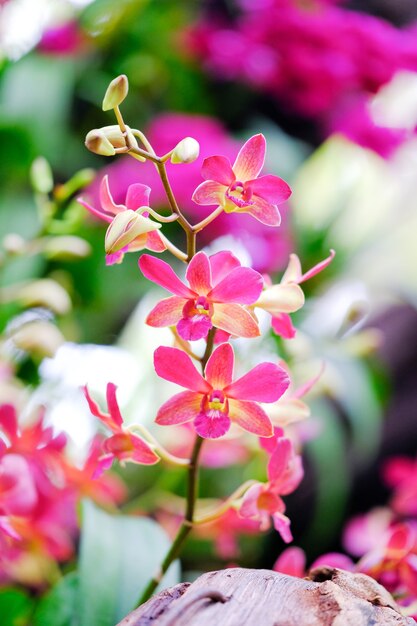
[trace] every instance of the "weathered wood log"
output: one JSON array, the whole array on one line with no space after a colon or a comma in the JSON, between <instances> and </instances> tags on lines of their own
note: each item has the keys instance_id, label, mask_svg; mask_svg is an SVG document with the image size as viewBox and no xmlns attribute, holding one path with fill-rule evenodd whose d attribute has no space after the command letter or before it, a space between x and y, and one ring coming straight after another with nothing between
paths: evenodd
<instances>
[{"instance_id":1,"label":"weathered wood log","mask_svg":"<svg viewBox=\"0 0 417 626\"><path fill-rule=\"evenodd\" d=\"M322 567L311 571L309 579L300 579L267 570L253 570L236 568L207 573L201 576L193 584L183 583L156 595L124 619L118 626L330 626L416 626L411 618L404 617L390 594L372 578L362 574L355 574L334 568Z\"/></svg>"}]
</instances>

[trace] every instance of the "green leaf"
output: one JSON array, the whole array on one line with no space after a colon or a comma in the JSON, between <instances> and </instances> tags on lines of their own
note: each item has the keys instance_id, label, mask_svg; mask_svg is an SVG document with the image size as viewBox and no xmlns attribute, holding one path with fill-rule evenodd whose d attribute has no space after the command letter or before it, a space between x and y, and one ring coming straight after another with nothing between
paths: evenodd
<instances>
[{"instance_id":1,"label":"green leaf","mask_svg":"<svg viewBox=\"0 0 417 626\"><path fill-rule=\"evenodd\" d=\"M80 619L79 626L113 626L132 610L150 578L155 574L169 546L169 540L160 526L152 520L144 518L111 515L96 507L91 502L87 501L83 504L82 529L79 565L79 586L78 607ZM178 583L179 571L178 564L173 564L162 582L162 588Z\"/></svg>"},{"instance_id":2,"label":"green leaf","mask_svg":"<svg viewBox=\"0 0 417 626\"><path fill-rule=\"evenodd\" d=\"M79 626L79 621L77 615L78 576L76 572L71 572L61 580L42 598L37 607L34 618L33 626Z\"/></svg>"},{"instance_id":3,"label":"green leaf","mask_svg":"<svg viewBox=\"0 0 417 626\"><path fill-rule=\"evenodd\" d=\"M33 606L33 601L28 597L26 593L21 590L11 588L7 588L0 591L0 606L1 626L27 626Z\"/></svg>"}]
</instances>

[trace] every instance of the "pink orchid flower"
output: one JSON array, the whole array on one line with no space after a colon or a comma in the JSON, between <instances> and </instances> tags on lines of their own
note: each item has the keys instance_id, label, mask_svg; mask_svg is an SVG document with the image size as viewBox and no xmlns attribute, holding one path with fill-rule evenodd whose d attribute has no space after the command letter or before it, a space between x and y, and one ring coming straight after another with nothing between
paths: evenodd
<instances>
[{"instance_id":1,"label":"pink orchid flower","mask_svg":"<svg viewBox=\"0 0 417 626\"><path fill-rule=\"evenodd\" d=\"M255 337L260 335L259 327L253 317L242 305L247 305L256 301L262 289L263 281L262 276L252 268L241 267L236 257L229 252L223 251L208 257L203 251L196 254L188 265L186 276L190 286L186 286L178 277L167 263L150 255L142 255L139 261L139 268L148 279L170 291L174 295L158 303L145 320L150 326L161 327L176 325L179 335L185 340L196 340L206 337L210 329L214 327L240 337Z\"/></svg>"},{"instance_id":2,"label":"pink orchid flower","mask_svg":"<svg viewBox=\"0 0 417 626\"><path fill-rule=\"evenodd\" d=\"M123 428L123 421L116 397L116 391L117 387L112 383L108 383L106 392L107 404L109 413L103 412L92 398L88 390L87 385L83 388L91 413L102 421L104 425L112 431L113 435L109 437L103 442L102 447L104 454L98 459L97 470L95 473L96 478L101 472L110 467L114 459L118 459L121 462L129 461L140 464L151 465L159 462L159 457L142 438Z\"/></svg>"},{"instance_id":3,"label":"pink orchid flower","mask_svg":"<svg viewBox=\"0 0 417 626\"><path fill-rule=\"evenodd\" d=\"M221 205L225 212L248 213L264 224L271 226L279 226L281 222L281 216L277 205L282 204L291 196L291 190L288 184L279 177L272 175L259 176L264 164L266 148L265 138L261 133L250 138L242 147L232 167L229 160L223 156L214 156L206 158L203 162L201 172L205 181L198 186L194 192L192 198L195 203L203 205Z\"/></svg>"},{"instance_id":4,"label":"pink orchid flower","mask_svg":"<svg viewBox=\"0 0 417 626\"><path fill-rule=\"evenodd\" d=\"M234 353L230 344L226 343L217 347L207 362L204 378L197 370L188 355L179 349L167 347L159 347L154 353L154 364L156 372L160 377L188 389L176 395L162 405L157 414L156 422L161 425L173 425L193 421L195 429L201 437L214 439L223 436L229 429L232 421L248 432L264 437L273 436L272 422L257 402L274 402L284 393L289 383L286 371L272 363L261 363L233 383Z\"/></svg>"},{"instance_id":5,"label":"pink orchid flower","mask_svg":"<svg viewBox=\"0 0 417 626\"><path fill-rule=\"evenodd\" d=\"M125 204L116 204L110 191L108 177L107 175L102 178L100 189L100 208L94 208L81 197L76 200L94 215L107 222L111 223L118 214L127 210L138 212L144 217L147 218L150 212L145 209L149 208L149 198L151 189L146 185L138 183L133 184L128 187L126 195ZM166 248L161 236L157 231L153 230L139 235L121 250L113 253L106 255L106 264L111 265L122 262L125 252L142 250L146 248L155 252L163 252Z\"/></svg>"},{"instance_id":6,"label":"pink orchid flower","mask_svg":"<svg viewBox=\"0 0 417 626\"><path fill-rule=\"evenodd\" d=\"M268 465L268 482L254 484L244 495L239 512L242 517L260 521L260 530L266 530L270 528L270 517L274 526L286 543L292 542L292 536L290 528L290 520L284 515L285 505L281 497L294 491L303 478L303 468L300 456L294 453L292 442L286 437L277 438L275 449L270 458Z\"/></svg>"},{"instance_id":7,"label":"pink orchid flower","mask_svg":"<svg viewBox=\"0 0 417 626\"><path fill-rule=\"evenodd\" d=\"M330 255L303 274L300 261L296 254L291 254L287 268L279 284L268 285L261 294L259 300L252 306L264 309L272 315L271 325L275 333L285 339L290 339L295 337L296 331L289 314L298 310L304 305L304 295L302 289L298 286L302 283L312 278L323 270L331 263L335 256L335 251L330 249Z\"/></svg>"}]
</instances>

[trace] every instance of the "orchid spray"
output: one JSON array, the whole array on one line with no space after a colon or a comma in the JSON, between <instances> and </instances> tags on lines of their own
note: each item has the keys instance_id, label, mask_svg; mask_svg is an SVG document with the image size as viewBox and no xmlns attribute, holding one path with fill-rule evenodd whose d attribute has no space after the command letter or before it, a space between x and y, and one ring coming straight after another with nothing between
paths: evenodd
<instances>
[{"instance_id":1,"label":"orchid spray","mask_svg":"<svg viewBox=\"0 0 417 626\"><path fill-rule=\"evenodd\" d=\"M91 411L112 433L103 443L97 474L109 467L115 459L149 465L162 461L184 467L188 475L184 513L175 538L159 569L142 594L139 603L146 601L156 589L171 564L179 555L191 530L224 519L224 526L237 514L243 526L252 523L261 531L272 523L285 542L291 542L290 520L284 515L285 505L281 496L292 493L303 477L302 461L281 426L289 422L288 415L281 421L276 406L284 395L283 408L291 404L291 422L306 416L306 405L287 391L290 385L288 369L283 363L264 362L235 378L233 341L236 337L251 339L261 335L256 309L263 309L271 314L273 331L286 339L296 333L288 315L304 306L304 295L299 284L327 266L334 254L304 275L294 254L282 282L276 285L250 267L244 267L230 251L225 250L209 255L196 249L197 235L222 213L246 213L262 223L276 228L280 223L279 206L291 196L290 186L278 176L261 174L265 158L266 142L262 133L251 137L242 147L233 165L223 155L205 158L202 165L203 181L194 192L193 199L197 204L214 206L212 213L197 223L191 224L178 205L168 177L166 162L185 166L199 157L199 144L194 138L186 137L165 155L158 156L144 133L125 124L119 106L128 94L128 79L123 74L110 83L103 101L103 110L114 110L118 124L90 131L86 139L87 149L104 156L126 154L140 161L150 160L156 167L166 193L171 215L161 215L150 207L150 188L140 183L128 187L124 205L114 202L107 176L102 179L98 208L81 197L78 201L92 213L109 224L105 238L107 264L120 263L126 252L147 249L156 253L167 251L186 265L185 279L180 278L167 262L149 254L140 256L139 267L145 277L170 293L149 312L146 323L154 327L170 327L175 347L159 346L154 353L154 367L158 376L179 386L181 390L157 409L156 423L163 426L184 425L193 432L194 441L189 459L176 455L164 448L144 426L124 427L113 384L109 382L107 389L108 412L99 408L86 388L85 393ZM198 498L198 473L204 441L223 438L231 429L257 437L261 446L269 456L265 484L249 479L215 507L200 506ZM179 249L164 233L164 224L176 221L186 234L186 250Z\"/></svg>"}]
</instances>

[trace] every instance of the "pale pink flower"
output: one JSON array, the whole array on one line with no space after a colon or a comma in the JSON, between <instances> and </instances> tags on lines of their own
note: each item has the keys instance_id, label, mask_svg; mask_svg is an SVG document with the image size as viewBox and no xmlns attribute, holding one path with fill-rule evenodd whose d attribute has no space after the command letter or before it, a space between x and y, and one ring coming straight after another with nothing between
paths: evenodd
<instances>
[{"instance_id":1,"label":"pale pink flower","mask_svg":"<svg viewBox=\"0 0 417 626\"><path fill-rule=\"evenodd\" d=\"M302 289L298 286L302 283L312 278L326 268L332 261L335 255L335 251L330 249L330 255L303 274L300 261L296 254L291 254L288 265L279 284L267 285L261 294L258 300L253 306L263 309L272 315L271 325L276 334L286 339L290 339L295 337L296 332L289 314L298 310L304 305L304 295Z\"/></svg>"},{"instance_id":2,"label":"pale pink flower","mask_svg":"<svg viewBox=\"0 0 417 626\"><path fill-rule=\"evenodd\" d=\"M174 425L193 421L195 429L201 437L214 439L223 436L229 429L233 421L246 431L265 437L272 436L273 432L271 421L257 402L274 402L284 393L289 383L286 371L272 363L261 363L233 383L234 353L230 344L225 343L217 347L207 362L204 378L197 370L187 354L175 348L159 347L154 353L154 364L157 374L162 378L188 389L176 395L162 405L157 414L156 422L161 425Z\"/></svg>"},{"instance_id":3,"label":"pale pink flower","mask_svg":"<svg viewBox=\"0 0 417 626\"><path fill-rule=\"evenodd\" d=\"M147 317L146 322L155 327L176 326L180 336L187 340L196 340L207 336L210 329L214 327L236 336L245 337L254 337L260 334L258 326L252 315L243 307L256 301L262 289L263 281L261 274L250 268L241 267L239 261L229 252L223 251L208 257L203 251L196 254L189 264L186 273L189 287L182 282L167 263L150 255L142 255L139 261L139 268L148 279L170 291L174 296L163 300L157 304Z\"/></svg>"},{"instance_id":4,"label":"pale pink flower","mask_svg":"<svg viewBox=\"0 0 417 626\"><path fill-rule=\"evenodd\" d=\"M271 226L279 226L281 222L281 216L277 205L282 204L291 196L291 190L288 184L279 177L272 175L259 176L264 164L266 148L266 141L261 133L250 138L241 149L232 167L229 160L223 156L214 156L206 158L203 163L201 172L205 182L201 183L194 192L193 199L197 204L206 205L221 205L226 213L234 212L248 213L264 224Z\"/></svg>"},{"instance_id":5,"label":"pale pink flower","mask_svg":"<svg viewBox=\"0 0 417 626\"><path fill-rule=\"evenodd\" d=\"M146 219L150 213L145 209L149 208L149 198L151 190L149 186L138 183L133 184L128 187L124 204L116 204L114 200L109 187L108 176L103 177L100 186L100 208L93 207L82 198L77 198L78 202L94 215L107 222L111 223L118 214L127 210L138 212ZM137 251L146 248L155 252L162 252L167 249L158 232L154 231L144 233L138 236L121 250L114 253L106 255L106 264L109 265L122 262L125 252L132 251Z\"/></svg>"},{"instance_id":6,"label":"pale pink flower","mask_svg":"<svg viewBox=\"0 0 417 626\"><path fill-rule=\"evenodd\" d=\"M104 425L112 431L113 435L104 440L102 447L104 454L97 460L97 469L95 476L99 475L102 471L109 468L116 458L121 462L129 461L140 464L152 465L159 461L159 457L143 439L128 430L123 428L123 420L116 397L116 391L117 387L112 383L108 383L106 393L108 413L103 412L92 398L86 386L83 388L91 413L102 421Z\"/></svg>"},{"instance_id":7,"label":"pale pink flower","mask_svg":"<svg viewBox=\"0 0 417 626\"><path fill-rule=\"evenodd\" d=\"M286 437L277 438L275 449L269 460L267 471L268 483L257 483L248 489L243 498L239 512L242 517L252 519L260 522L260 530L268 530L271 524L270 519L272 518L273 525L287 544L293 539L290 528L290 520L284 515L285 505L281 497L294 491L303 478L303 468L300 456L294 453L292 442Z\"/></svg>"}]
</instances>

